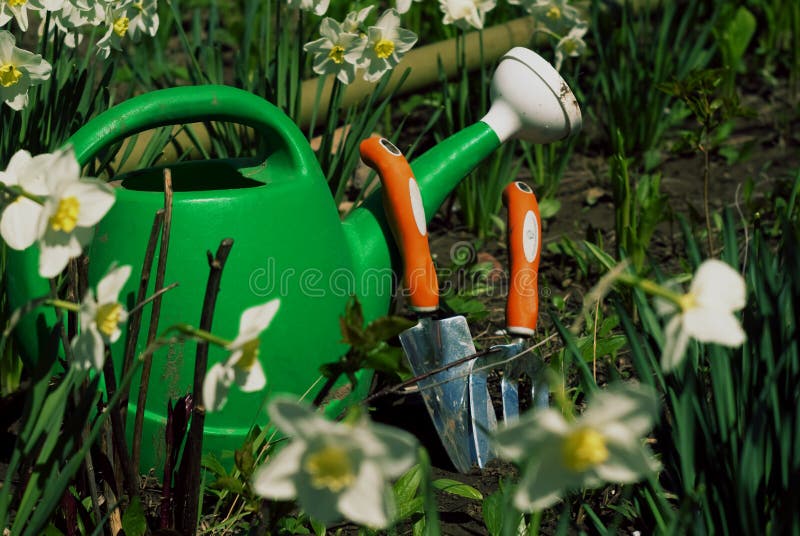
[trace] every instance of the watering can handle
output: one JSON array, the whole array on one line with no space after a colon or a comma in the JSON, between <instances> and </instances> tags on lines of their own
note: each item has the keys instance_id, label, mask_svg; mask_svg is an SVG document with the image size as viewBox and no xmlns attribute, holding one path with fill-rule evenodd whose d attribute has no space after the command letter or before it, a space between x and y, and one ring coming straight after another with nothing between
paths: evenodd
<instances>
[{"instance_id":1,"label":"watering can handle","mask_svg":"<svg viewBox=\"0 0 800 536\"><path fill-rule=\"evenodd\" d=\"M510 261L510 273L508 297L506 307L506 318L507 330L510 334L520 336L532 336L537 323L539 306L538 293L538 274L541 252L541 219L537 199L531 188L525 182L515 181L508 185L503 192L503 200L508 210L508 246Z\"/></svg>"},{"instance_id":2,"label":"watering can handle","mask_svg":"<svg viewBox=\"0 0 800 536\"><path fill-rule=\"evenodd\" d=\"M218 85L177 87L149 92L123 102L102 113L84 125L66 142L74 147L76 158L84 166L103 149L134 134L156 127L209 120L228 121L254 128L264 140L269 140L268 155L272 161L288 166L295 171L297 177L306 176L319 167L315 157L300 129L277 107L256 95L234 87Z\"/></svg>"},{"instance_id":3,"label":"watering can handle","mask_svg":"<svg viewBox=\"0 0 800 536\"><path fill-rule=\"evenodd\" d=\"M362 160L369 166L377 171L383 187L383 201L389 223L402 257L404 265L404 285L409 293L409 307L418 312L432 312L438 309L439 299L437 278L429 247L424 206L419 188L410 166L400 150L385 138L371 137L362 141L359 148Z\"/></svg>"}]
</instances>

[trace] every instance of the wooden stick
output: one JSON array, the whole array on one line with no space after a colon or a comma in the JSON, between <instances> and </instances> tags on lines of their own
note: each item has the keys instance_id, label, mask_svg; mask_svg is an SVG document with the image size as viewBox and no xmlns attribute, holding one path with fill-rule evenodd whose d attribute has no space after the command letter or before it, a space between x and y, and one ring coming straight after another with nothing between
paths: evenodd
<instances>
[{"instance_id":1,"label":"wooden stick","mask_svg":"<svg viewBox=\"0 0 800 536\"><path fill-rule=\"evenodd\" d=\"M171 176L171 171L167 167L164 171L164 216L154 290L156 292L163 288L168 253L172 214L172 204L173 196ZM144 414L152 363L152 354L147 354L142 365L141 377L137 402L137 407L134 424L133 443L133 466L139 468ZM153 300L147 343L148 347L155 340L157 333L161 307L161 294Z\"/></svg>"},{"instance_id":2,"label":"wooden stick","mask_svg":"<svg viewBox=\"0 0 800 536\"><path fill-rule=\"evenodd\" d=\"M208 342L203 340L197 343L193 388L194 404L191 423L185 449L185 470L184 477L186 481L185 491L182 497L176 498L183 501L183 506L179 521L178 531L187 536L192 536L196 533L199 502L202 446L205 412L203 396L203 383L206 375L208 356ZM207 252L210 270L198 329L210 332L223 269L233 244L233 239L227 238L222 240L214 257Z\"/></svg>"}]
</instances>

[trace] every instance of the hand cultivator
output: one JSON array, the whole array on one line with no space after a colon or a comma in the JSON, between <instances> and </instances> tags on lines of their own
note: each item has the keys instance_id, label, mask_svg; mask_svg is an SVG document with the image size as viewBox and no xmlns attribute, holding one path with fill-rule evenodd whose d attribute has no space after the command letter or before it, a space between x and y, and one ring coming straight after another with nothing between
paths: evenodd
<instances>
[{"instance_id":1,"label":"hand cultivator","mask_svg":"<svg viewBox=\"0 0 800 536\"><path fill-rule=\"evenodd\" d=\"M226 86L195 86L160 90L128 100L91 120L69 139L81 166L91 162L112 145L145 130L161 126L202 121L227 121L254 128L266 148L260 159L230 159L169 164L173 185L171 237L164 281L181 285L163 296L159 326L163 328L199 318L208 271L205 254L229 236L235 240L222 277L212 329L220 333L236 333L242 310L280 296L281 311L261 337L261 362L268 379L267 391L303 395L318 378L320 366L344 354L338 320L351 293L360 299L366 321L387 313L392 295L392 278L380 275L402 270L379 194L375 192L342 221L315 156L299 128L275 106L250 93ZM515 137L546 144L578 132L582 121L577 101L556 70L531 50L515 47L503 57L492 79L493 104L484 119L447 138L410 164L419 191L412 204L415 224L424 236L424 226L458 183L506 140ZM89 251L89 284L94 287L113 263L142 268L154 214L164 206L163 167L144 169L117 176L116 202L95 230L96 236ZM142 452L141 470L162 464L158 454L166 420L167 402L192 390L195 342L169 344L154 354L154 373L145 407L142 443L153 448ZM268 419L261 409L265 393L234 393L224 411L207 415L203 449L216 453L238 449L254 424L265 425ZM38 251L9 251L7 262L9 306L16 308L50 292L49 283L37 275ZM41 360L56 318L51 309L39 308L22 317L17 329L21 348L30 365ZM438 349L421 351L447 361L466 349L447 349L447 333L466 333L444 329L452 319L428 321L431 333L444 333ZM137 281L132 277L119 295L130 302L137 293ZM210 348L209 364L226 360L224 348ZM125 335L112 348L115 360L122 359ZM148 346L145 329L135 343L137 354ZM353 396L363 397L368 383L362 380ZM506 391L511 398L514 389L513 376L509 376ZM142 326L150 322L150 308L144 308ZM130 391L139 390L135 379ZM133 400L128 414L136 410ZM297 344L310 339L315 344Z\"/></svg>"}]
</instances>

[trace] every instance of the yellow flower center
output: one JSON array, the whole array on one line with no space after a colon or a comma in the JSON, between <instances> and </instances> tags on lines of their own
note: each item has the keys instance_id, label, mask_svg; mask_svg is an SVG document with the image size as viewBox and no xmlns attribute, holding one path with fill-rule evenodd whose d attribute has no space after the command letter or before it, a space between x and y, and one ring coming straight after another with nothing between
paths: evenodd
<instances>
[{"instance_id":1,"label":"yellow flower center","mask_svg":"<svg viewBox=\"0 0 800 536\"><path fill-rule=\"evenodd\" d=\"M107 303L98 307L95 317L95 321L100 332L106 336L111 337L118 327L123 311L122 305L118 303Z\"/></svg>"},{"instance_id":2,"label":"yellow flower center","mask_svg":"<svg viewBox=\"0 0 800 536\"><path fill-rule=\"evenodd\" d=\"M80 206L80 201L75 197L66 197L61 199L54 215L50 218L49 222L51 227L54 231L63 231L67 233L71 232L76 227Z\"/></svg>"},{"instance_id":3,"label":"yellow flower center","mask_svg":"<svg viewBox=\"0 0 800 536\"><path fill-rule=\"evenodd\" d=\"M568 55L572 54L573 53L577 50L578 46L577 42L574 40L570 39L566 41L565 41L563 45L564 52Z\"/></svg>"},{"instance_id":4,"label":"yellow flower center","mask_svg":"<svg viewBox=\"0 0 800 536\"><path fill-rule=\"evenodd\" d=\"M242 347L242 357L236 362L235 366L241 370L248 371L253 367L259 355L260 349L260 339L256 338L245 343Z\"/></svg>"},{"instance_id":5,"label":"yellow flower center","mask_svg":"<svg viewBox=\"0 0 800 536\"><path fill-rule=\"evenodd\" d=\"M14 85L18 82L22 75L22 72L17 69L13 64L7 63L5 64L0 64L0 86L5 87L9 87Z\"/></svg>"},{"instance_id":6,"label":"yellow flower center","mask_svg":"<svg viewBox=\"0 0 800 536\"><path fill-rule=\"evenodd\" d=\"M351 485L355 479L351 461L346 451L340 447L333 445L328 445L320 450L308 456L304 468L311 478L312 486L319 489L326 488L332 492L336 493Z\"/></svg>"},{"instance_id":7,"label":"yellow flower center","mask_svg":"<svg viewBox=\"0 0 800 536\"><path fill-rule=\"evenodd\" d=\"M607 460L609 453L603 435L597 431L591 428L580 428L573 432L565 438L562 448L564 464L569 469L576 472L582 472Z\"/></svg>"},{"instance_id":8,"label":"yellow flower center","mask_svg":"<svg viewBox=\"0 0 800 536\"><path fill-rule=\"evenodd\" d=\"M548 18L553 20L557 20L561 18L561 10L556 6L551 6L549 10L547 11L546 16Z\"/></svg>"},{"instance_id":9,"label":"yellow flower center","mask_svg":"<svg viewBox=\"0 0 800 536\"><path fill-rule=\"evenodd\" d=\"M344 61L344 47L338 45L333 46L328 55L328 58L332 60L335 64L342 64Z\"/></svg>"},{"instance_id":10,"label":"yellow flower center","mask_svg":"<svg viewBox=\"0 0 800 536\"><path fill-rule=\"evenodd\" d=\"M394 51L395 46L393 41L385 39L380 39L374 46L374 50L378 58L385 59L392 55Z\"/></svg>"},{"instance_id":11,"label":"yellow flower center","mask_svg":"<svg viewBox=\"0 0 800 536\"><path fill-rule=\"evenodd\" d=\"M687 293L680 296L678 300L680 308L684 312L689 310L695 308L697 304L696 297L691 293Z\"/></svg>"},{"instance_id":12,"label":"yellow flower center","mask_svg":"<svg viewBox=\"0 0 800 536\"><path fill-rule=\"evenodd\" d=\"M144 1L138 1L140 2L135 2L131 5L135 8L142 12L144 11L143 2Z\"/></svg>"},{"instance_id":13,"label":"yellow flower center","mask_svg":"<svg viewBox=\"0 0 800 536\"><path fill-rule=\"evenodd\" d=\"M113 24L113 31L120 37L124 37L127 31L129 26L129 22L130 22L128 17L123 16L115 20Z\"/></svg>"},{"instance_id":14,"label":"yellow flower center","mask_svg":"<svg viewBox=\"0 0 800 536\"><path fill-rule=\"evenodd\" d=\"M19 7L25 5L27 2L27 0L9 0L7 4L11 7Z\"/></svg>"}]
</instances>

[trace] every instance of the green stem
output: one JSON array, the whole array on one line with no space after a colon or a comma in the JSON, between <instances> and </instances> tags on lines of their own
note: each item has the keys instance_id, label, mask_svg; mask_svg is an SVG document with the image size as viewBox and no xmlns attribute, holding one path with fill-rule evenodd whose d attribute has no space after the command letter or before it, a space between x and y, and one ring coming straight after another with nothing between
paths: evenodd
<instances>
[{"instance_id":1,"label":"green stem","mask_svg":"<svg viewBox=\"0 0 800 536\"><path fill-rule=\"evenodd\" d=\"M652 281L629 274L622 273L617 276L617 280L629 285L639 288L651 295L663 298L671 302L680 307L682 306L683 296L682 294L672 291Z\"/></svg>"},{"instance_id":2,"label":"green stem","mask_svg":"<svg viewBox=\"0 0 800 536\"><path fill-rule=\"evenodd\" d=\"M167 329L166 331L178 331L190 337L201 339L222 347L226 347L231 344L232 341L219 337L209 332L192 326L187 324L176 324Z\"/></svg>"},{"instance_id":3,"label":"green stem","mask_svg":"<svg viewBox=\"0 0 800 536\"><path fill-rule=\"evenodd\" d=\"M48 299L46 302L47 305L50 305L58 308L77 313L80 312L80 304L64 300L58 299Z\"/></svg>"},{"instance_id":4,"label":"green stem","mask_svg":"<svg viewBox=\"0 0 800 536\"><path fill-rule=\"evenodd\" d=\"M25 190L21 187L17 185L8 185L0 181L0 186L2 190L8 193L15 198L23 197L32 201L40 205L44 204L46 198L29 192Z\"/></svg>"}]
</instances>

